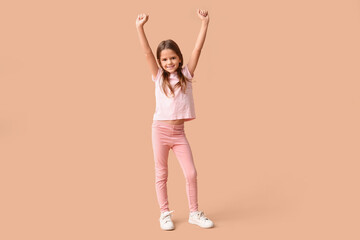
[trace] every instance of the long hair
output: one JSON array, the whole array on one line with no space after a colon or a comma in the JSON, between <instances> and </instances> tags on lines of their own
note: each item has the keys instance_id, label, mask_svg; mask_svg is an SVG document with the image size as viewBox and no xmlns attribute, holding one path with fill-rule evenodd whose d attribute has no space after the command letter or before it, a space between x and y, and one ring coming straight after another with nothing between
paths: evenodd
<instances>
[{"instance_id":1,"label":"long hair","mask_svg":"<svg viewBox=\"0 0 360 240\"><path fill-rule=\"evenodd\" d=\"M157 48L157 60L160 66L163 70L162 77L163 75L163 82L161 87L168 98L168 94L166 89L170 90L172 96L174 96L174 93L175 89L179 88L179 86L184 93L185 93L187 86L187 81L191 82L190 81L190 80L185 77L181 72L183 64L183 57L179 47L178 46L173 40L169 39L167 40L161 41ZM160 58L161 51L165 49L170 49L174 51L177 54L181 61L176 71L178 75L179 79L179 82L175 84L174 89L170 84L169 78L170 74L170 73L165 70L162 66Z\"/></svg>"}]
</instances>

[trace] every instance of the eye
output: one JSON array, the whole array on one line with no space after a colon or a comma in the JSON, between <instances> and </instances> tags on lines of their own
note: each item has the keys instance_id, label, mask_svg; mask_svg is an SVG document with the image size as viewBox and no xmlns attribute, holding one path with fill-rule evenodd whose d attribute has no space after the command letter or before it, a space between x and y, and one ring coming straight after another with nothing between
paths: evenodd
<instances>
[{"instance_id":1,"label":"eye","mask_svg":"<svg viewBox=\"0 0 360 240\"><path fill-rule=\"evenodd\" d=\"M172 59L176 59L176 57L172 57Z\"/></svg>"}]
</instances>

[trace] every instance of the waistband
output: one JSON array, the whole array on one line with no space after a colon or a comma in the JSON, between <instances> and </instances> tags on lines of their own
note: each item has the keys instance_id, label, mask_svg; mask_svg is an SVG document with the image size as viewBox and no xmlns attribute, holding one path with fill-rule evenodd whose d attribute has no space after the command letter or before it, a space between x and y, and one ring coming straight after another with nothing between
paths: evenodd
<instances>
[{"instance_id":1,"label":"waistband","mask_svg":"<svg viewBox=\"0 0 360 240\"><path fill-rule=\"evenodd\" d=\"M184 123L180 124L172 124L165 122L157 120L153 120L152 125L153 126L162 126L174 129L184 129Z\"/></svg>"}]
</instances>

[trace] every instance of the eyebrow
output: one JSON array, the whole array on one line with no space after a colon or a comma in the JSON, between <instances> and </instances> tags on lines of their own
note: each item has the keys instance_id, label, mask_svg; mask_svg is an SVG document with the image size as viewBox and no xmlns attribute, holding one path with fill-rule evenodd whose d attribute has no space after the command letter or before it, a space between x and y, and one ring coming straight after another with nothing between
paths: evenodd
<instances>
[{"instance_id":1,"label":"eyebrow","mask_svg":"<svg viewBox=\"0 0 360 240\"><path fill-rule=\"evenodd\" d=\"M174 56L176 55L172 56L169 58L175 57L177 56ZM166 59L166 57L165 57L161 59Z\"/></svg>"}]
</instances>

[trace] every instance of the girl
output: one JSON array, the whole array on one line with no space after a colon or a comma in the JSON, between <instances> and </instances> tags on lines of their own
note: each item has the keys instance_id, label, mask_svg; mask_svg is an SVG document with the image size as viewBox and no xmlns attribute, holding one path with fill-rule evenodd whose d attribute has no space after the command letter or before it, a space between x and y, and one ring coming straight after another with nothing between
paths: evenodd
<instances>
[{"instance_id":1,"label":"girl","mask_svg":"<svg viewBox=\"0 0 360 240\"><path fill-rule=\"evenodd\" d=\"M157 198L160 208L160 227L164 230L174 230L174 225L171 219L171 214L175 210L169 211L169 206L167 194L168 160L169 149L172 149L176 156L180 164L186 179L186 189L190 211L188 222L204 228L209 228L214 226L213 222L205 216L204 211L198 211L197 192L197 172L194 163L190 146L185 134L184 127L184 122L192 120L196 118L192 91L192 80L197 63L204 43L209 22L209 16L206 10L197 9L197 14L202 22L200 32L194 49L188 64L183 67L183 56L178 46L174 41L170 39L162 41L158 46L155 59L146 37L143 26L149 18L149 14L139 14L136 20L136 26L140 42L152 74L152 80L155 84L156 106L152 126L152 143L154 155L155 167L155 183Z\"/></svg>"}]
</instances>

